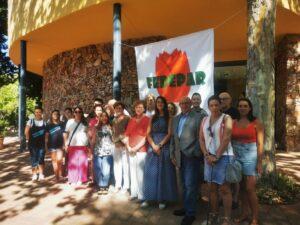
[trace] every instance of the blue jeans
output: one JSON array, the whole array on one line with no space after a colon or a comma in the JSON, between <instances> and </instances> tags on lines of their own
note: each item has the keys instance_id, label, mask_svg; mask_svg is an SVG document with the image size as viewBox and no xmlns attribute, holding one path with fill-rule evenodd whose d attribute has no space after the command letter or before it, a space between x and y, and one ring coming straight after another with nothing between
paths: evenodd
<instances>
[{"instance_id":1,"label":"blue jeans","mask_svg":"<svg viewBox=\"0 0 300 225\"><path fill-rule=\"evenodd\" d=\"M104 156L100 156L94 155L94 175L96 184L100 187L108 187L111 176L111 174L113 159L112 155Z\"/></svg>"},{"instance_id":2,"label":"blue jeans","mask_svg":"<svg viewBox=\"0 0 300 225\"><path fill-rule=\"evenodd\" d=\"M31 164L33 168L38 166L39 165L44 165L45 151L45 149L44 148L40 148L29 146L30 156L31 160Z\"/></svg>"},{"instance_id":3,"label":"blue jeans","mask_svg":"<svg viewBox=\"0 0 300 225\"><path fill-rule=\"evenodd\" d=\"M181 157L181 174L182 178L183 196L185 212L186 216L195 216L196 212L197 204L198 186L200 173L200 164L201 162L199 157L189 157L185 156L182 152Z\"/></svg>"}]
</instances>

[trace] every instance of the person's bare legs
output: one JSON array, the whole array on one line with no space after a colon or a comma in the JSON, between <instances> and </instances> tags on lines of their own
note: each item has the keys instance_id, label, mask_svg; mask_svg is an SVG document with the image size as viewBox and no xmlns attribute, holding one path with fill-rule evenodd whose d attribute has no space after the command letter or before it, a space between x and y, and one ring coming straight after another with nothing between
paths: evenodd
<instances>
[{"instance_id":1,"label":"person's bare legs","mask_svg":"<svg viewBox=\"0 0 300 225\"><path fill-rule=\"evenodd\" d=\"M223 225L229 224L229 221L231 217L232 203L232 195L230 185L229 183L224 183L224 184L220 186L220 193L223 201L224 211L224 220L222 224Z\"/></svg>"},{"instance_id":2,"label":"person's bare legs","mask_svg":"<svg viewBox=\"0 0 300 225\"><path fill-rule=\"evenodd\" d=\"M35 176L33 175L37 176L38 172L38 167L32 167L32 175Z\"/></svg>"},{"instance_id":3,"label":"person's bare legs","mask_svg":"<svg viewBox=\"0 0 300 225\"><path fill-rule=\"evenodd\" d=\"M44 164L42 164L38 166L39 175L44 175L44 166L45 168Z\"/></svg>"},{"instance_id":4,"label":"person's bare legs","mask_svg":"<svg viewBox=\"0 0 300 225\"><path fill-rule=\"evenodd\" d=\"M246 179L247 179L245 176L240 184L241 204L242 212L240 217L237 221L237 222L241 222L247 218L249 213L249 205L247 193L246 188Z\"/></svg>"},{"instance_id":5,"label":"person's bare legs","mask_svg":"<svg viewBox=\"0 0 300 225\"><path fill-rule=\"evenodd\" d=\"M214 183L208 183L209 192L210 196L210 203L211 213L217 214L218 212L218 185Z\"/></svg>"},{"instance_id":6,"label":"person's bare legs","mask_svg":"<svg viewBox=\"0 0 300 225\"><path fill-rule=\"evenodd\" d=\"M62 172L63 158L63 150L61 149L57 149L56 159L57 165L57 174L58 180L63 177L62 176L63 174L62 175L63 170Z\"/></svg>"},{"instance_id":7,"label":"person's bare legs","mask_svg":"<svg viewBox=\"0 0 300 225\"><path fill-rule=\"evenodd\" d=\"M247 195L249 203L250 208L252 213L252 220L251 224L257 224L258 218L258 208L259 208L257 196L255 191L256 187L256 177L254 176L247 176L246 181L246 187Z\"/></svg>"},{"instance_id":8,"label":"person's bare legs","mask_svg":"<svg viewBox=\"0 0 300 225\"><path fill-rule=\"evenodd\" d=\"M57 151L52 151L51 153L51 157L52 163L54 174L57 180L58 180L58 173L57 158Z\"/></svg>"},{"instance_id":9,"label":"person's bare legs","mask_svg":"<svg viewBox=\"0 0 300 225\"><path fill-rule=\"evenodd\" d=\"M236 183L232 184L232 194L233 202L237 204L239 199L240 185L239 183Z\"/></svg>"}]
</instances>

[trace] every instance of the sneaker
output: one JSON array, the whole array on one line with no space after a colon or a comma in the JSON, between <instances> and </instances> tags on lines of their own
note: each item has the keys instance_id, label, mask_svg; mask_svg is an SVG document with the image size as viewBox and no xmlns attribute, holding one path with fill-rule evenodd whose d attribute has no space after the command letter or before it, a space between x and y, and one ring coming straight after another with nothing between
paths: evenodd
<instances>
[{"instance_id":1,"label":"sneaker","mask_svg":"<svg viewBox=\"0 0 300 225\"><path fill-rule=\"evenodd\" d=\"M166 204L164 203L159 203L159 209L161 209L161 210L166 208Z\"/></svg>"},{"instance_id":2,"label":"sneaker","mask_svg":"<svg viewBox=\"0 0 300 225\"><path fill-rule=\"evenodd\" d=\"M149 205L150 204L146 201L145 201L141 203L141 208L147 208Z\"/></svg>"},{"instance_id":3,"label":"sneaker","mask_svg":"<svg viewBox=\"0 0 300 225\"><path fill-rule=\"evenodd\" d=\"M46 177L42 174L40 174L38 178L40 180L44 180L45 178Z\"/></svg>"},{"instance_id":4,"label":"sneaker","mask_svg":"<svg viewBox=\"0 0 300 225\"><path fill-rule=\"evenodd\" d=\"M34 181L38 180L38 175L37 174L33 174L32 177L32 181Z\"/></svg>"}]
</instances>

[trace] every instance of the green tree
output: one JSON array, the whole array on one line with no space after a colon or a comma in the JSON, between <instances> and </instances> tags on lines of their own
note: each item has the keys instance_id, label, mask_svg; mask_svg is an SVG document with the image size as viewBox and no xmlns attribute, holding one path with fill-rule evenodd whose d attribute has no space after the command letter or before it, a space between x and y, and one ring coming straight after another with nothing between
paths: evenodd
<instances>
[{"instance_id":1,"label":"green tree","mask_svg":"<svg viewBox=\"0 0 300 225\"><path fill-rule=\"evenodd\" d=\"M18 83L16 80L16 82L3 86L0 89L0 124L2 124L2 126L12 126L16 127L17 126L18 116ZM26 98L27 106L26 114L29 115L34 111L34 108L36 104L36 99L30 98Z\"/></svg>"},{"instance_id":2,"label":"green tree","mask_svg":"<svg viewBox=\"0 0 300 225\"><path fill-rule=\"evenodd\" d=\"M0 0L0 25L1 23L0 30L0 87L6 84L8 84L13 82L17 79L16 74L18 72L18 68L13 64L8 56L7 35L7 0Z\"/></svg>"}]
</instances>

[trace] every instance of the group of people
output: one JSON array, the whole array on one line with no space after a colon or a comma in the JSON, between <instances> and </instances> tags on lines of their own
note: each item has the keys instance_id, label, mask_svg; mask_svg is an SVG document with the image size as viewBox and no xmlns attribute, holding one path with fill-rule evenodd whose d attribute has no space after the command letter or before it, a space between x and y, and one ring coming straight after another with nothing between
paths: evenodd
<instances>
[{"instance_id":1,"label":"group of people","mask_svg":"<svg viewBox=\"0 0 300 225\"><path fill-rule=\"evenodd\" d=\"M59 110L52 110L49 122L43 122L43 109L37 106L34 113L36 118L28 120L25 131L31 158L32 170L32 180L44 180L44 162L45 152L50 152L55 176L58 182L62 180L65 171L70 185L80 185L92 180L99 194L107 194L110 186L114 185L114 192L128 193L131 200L137 200L141 203L141 207L147 207L154 202L163 210L168 203L178 201L178 188L182 189L183 203L183 208L173 211L174 216L183 216L181 225L191 225L195 219L197 204L198 188L200 183L206 182L209 189L209 209L208 224L216 224L220 218L222 225L230 224L232 204L237 204L239 192L241 201L242 211L241 217L236 219L237 224L249 219L252 225L258 224L258 201L255 193L256 177L262 171L263 127L260 121L253 115L251 101L245 97L238 100L237 109L231 106L232 99L228 92L223 92L216 96L211 96L207 101L209 112L201 108L201 97L200 93L194 93L191 98L183 97L179 103L181 113L177 114L177 106L173 103L168 103L164 97L149 95L145 101L138 100L133 105L133 116L121 101L110 100L105 106L101 99L95 99L93 111L86 117L81 107L66 108L62 120ZM242 165L243 178L240 184L230 184L226 179L225 175L226 167L235 157ZM219 198L224 206L223 218L218 215ZM180 188L177 184L177 179L181 181ZM252 218L248 219L250 209Z\"/></svg>"}]
</instances>

